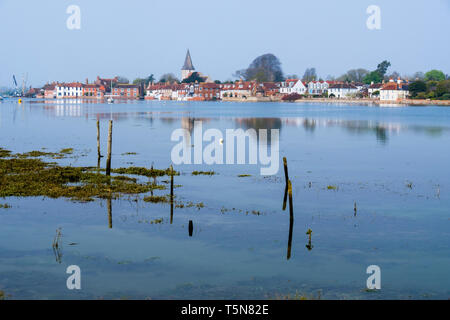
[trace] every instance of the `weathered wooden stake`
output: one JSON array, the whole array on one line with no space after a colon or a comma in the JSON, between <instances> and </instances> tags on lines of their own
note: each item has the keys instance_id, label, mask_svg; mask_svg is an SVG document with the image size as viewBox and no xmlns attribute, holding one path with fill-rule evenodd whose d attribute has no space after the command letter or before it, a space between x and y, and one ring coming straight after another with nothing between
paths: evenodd
<instances>
[{"instance_id":1,"label":"weathered wooden stake","mask_svg":"<svg viewBox=\"0 0 450 320\"><path fill-rule=\"evenodd\" d=\"M354 205L354 215L356 218L357 212L357 205L355 200Z\"/></svg>"},{"instance_id":2,"label":"weathered wooden stake","mask_svg":"<svg viewBox=\"0 0 450 320\"><path fill-rule=\"evenodd\" d=\"M288 192L288 183L289 179L288 174L287 160L286 157L283 157L284 170L285 176L285 181L286 183L284 197L283 202L283 206L282 210L284 211L286 209L286 205Z\"/></svg>"},{"instance_id":3,"label":"weathered wooden stake","mask_svg":"<svg viewBox=\"0 0 450 320\"><path fill-rule=\"evenodd\" d=\"M101 156L100 143L100 124L98 119L96 124L97 126L97 144L98 158L99 158L103 157Z\"/></svg>"},{"instance_id":4,"label":"weathered wooden stake","mask_svg":"<svg viewBox=\"0 0 450 320\"><path fill-rule=\"evenodd\" d=\"M174 176L173 167L171 164L170 169L170 173L171 179L170 177L171 182L170 193L170 203L171 207L170 224L174 223L173 222L173 217L174 195L173 189L174 187Z\"/></svg>"},{"instance_id":5,"label":"weathered wooden stake","mask_svg":"<svg viewBox=\"0 0 450 320\"><path fill-rule=\"evenodd\" d=\"M283 157L284 170L285 176L285 180L287 186L289 179L288 172L287 161L286 157Z\"/></svg>"},{"instance_id":6,"label":"weathered wooden stake","mask_svg":"<svg viewBox=\"0 0 450 320\"><path fill-rule=\"evenodd\" d=\"M292 190L292 185L290 180L288 180L288 187L289 201L290 213L290 217L292 220L294 216L293 211L293 207Z\"/></svg>"},{"instance_id":7,"label":"weathered wooden stake","mask_svg":"<svg viewBox=\"0 0 450 320\"><path fill-rule=\"evenodd\" d=\"M173 193L174 183L174 174L173 167L171 164L170 168L171 182L170 192L171 200L173 203L173 199L174 195Z\"/></svg>"},{"instance_id":8,"label":"weathered wooden stake","mask_svg":"<svg viewBox=\"0 0 450 320\"><path fill-rule=\"evenodd\" d=\"M188 229L189 233L189 236L192 237L193 233L193 221L191 220L189 220L189 225Z\"/></svg>"},{"instance_id":9,"label":"weathered wooden stake","mask_svg":"<svg viewBox=\"0 0 450 320\"><path fill-rule=\"evenodd\" d=\"M112 128L113 122L111 119L109 122L108 136L107 153L106 171L106 175L109 176L110 176L111 170L111 159L112 141Z\"/></svg>"},{"instance_id":10,"label":"weathered wooden stake","mask_svg":"<svg viewBox=\"0 0 450 320\"><path fill-rule=\"evenodd\" d=\"M287 260L289 260L291 256L292 237L294 220L293 207L292 192L292 188L291 181L289 180L287 180L287 192L289 195L289 199L290 217L290 221L289 234L288 243Z\"/></svg>"}]
</instances>

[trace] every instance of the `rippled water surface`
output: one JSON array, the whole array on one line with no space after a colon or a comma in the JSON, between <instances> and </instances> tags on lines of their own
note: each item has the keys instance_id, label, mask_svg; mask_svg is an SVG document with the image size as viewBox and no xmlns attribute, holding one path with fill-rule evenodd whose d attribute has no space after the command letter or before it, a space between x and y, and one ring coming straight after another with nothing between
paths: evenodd
<instances>
[{"instance_id":1,"label":"rippled water surface","mask_svg":"<svg viewBox=\"0 0 450 320\"><path fill-rule=\"evenodd\" d=\"M63 148L74 148L74 156L57 161L64 165L97 166L96 120L100 120L102 136L102 152L106 153L108 119L114 119L112 167L136 166L166 168L171 164L172 132L179 128L192 129L195 121L202 121L203 129L273 129L280 129L280 169L275 176L261 176L259 165L182 165L174 167L182 173L175 177L175 195L180 201L205 204L202 208L192 207L174 208L172 216L170 205L146 203L133 197L118 200L78 203L63 199L33 198L2 198L0 203L8 203L12 208L0 208L0 289L15 299L138 298L166 299L173 298L219 299L246 298L269 299L296 293L333 299L405 299L450 298L450 109L439 107L376 107L322 104L250 103L138 102L107 104L49 101L26 101L20 105L14 100L5 99L0 105L0 147L18 152L46 149L57 152ZM294 219L289 260L288 249L290 223L289 210L282 211L285 184L281 158L287 157L293 188ZM82 290L69 291L66 287L66 267L77 264L82 269ZM366 292L366 267L377 264L381 269L381 291ZM58 258L51 248L57 227L62 229L62 247ZM215 171L214 176L191 176L194 170ZM190 219L193 223L193 234L189 237L188 226ZM311 244L305 232L312 229ZM154 191L163 196L168 190Z\"/></svg>"}]
</instances>

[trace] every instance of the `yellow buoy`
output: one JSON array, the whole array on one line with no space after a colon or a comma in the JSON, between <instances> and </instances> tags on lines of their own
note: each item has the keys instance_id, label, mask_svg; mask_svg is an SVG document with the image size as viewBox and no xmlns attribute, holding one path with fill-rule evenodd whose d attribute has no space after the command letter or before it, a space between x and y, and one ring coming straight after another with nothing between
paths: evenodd
<instances>
[{"instance_id":1,"label":"yellow buoy","mask_svg":"<svg viewBox=\"0 0 450 320\"><path fill-rule=\"evenodd\" d=\"M20 105L22 103L22 99L19 99L18 102Z\"/></svg>"}]
</instances>

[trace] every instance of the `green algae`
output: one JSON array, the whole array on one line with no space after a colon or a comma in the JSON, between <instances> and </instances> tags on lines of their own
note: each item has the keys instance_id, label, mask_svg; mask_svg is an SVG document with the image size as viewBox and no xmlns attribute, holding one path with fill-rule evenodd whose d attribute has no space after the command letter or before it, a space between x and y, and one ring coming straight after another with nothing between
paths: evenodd
<instances>
[{"instance_id":1,"label":"green algae","mask_svg":"<svg viewBox=\"0 0 450 320\"><path fill-rule=\"evenodd\" d=\"M145 202L158 203L169 203L170 201L170 196L148 196L143 199Z\"/></svg>"},{"instance_id":2,"label":"green algae","mask_svg":"<svg viewBox=\"0 0 450 320\"><path fill-rule=\"evenodd\" d=\"M251 177L251 175L249 174L241 174L237 176L241 178L244 177Z\"/></svg>"},{"instance_id":3,"label":"green algae","mask_svg":"<svg viewBox=\"0 0 450 320\"><path fill-rule=\"evenodd\" d=\"M116 199L126 195L135 195L145 193L157 189L162 189L166 187L149 182L140 183L134 178L121 175L109 177L94 171L93 167L81 167L61 166L52 162L46 162L39 158L31 157L38 153L32 153L17 155L12 155L8 150L0 149L0 154L3 155L0 159L0 197L33 197L42 196L52 198L65 198L75 201L83 202L92 201L96 198L111 198ZM160 176L168 173L168 170L152 170L144 171L133 168L124 168L116 171L120 173L124 172L144 176ZM63 149L64 153L70 153L71 149Z\"/></svg>"},{"instance_id":4,"label":"green algae","mask_svg":"<svg viewBox=\"0 0 450 320\"><path fill-rule=\"evenodd\" d=\"M207 175L211 176L216 174L215 173L214 171L194 171L193 170L192 175Z\"/></svg>"},{"instance_id":5,"label":"green algae","mask_svg":"<svg viewBox=\"0 0 450 320\"><path fill-rule=\"evenodd\" d=\"M11 208L11 205L10 205L6 203L4 204L0 204L0 210L2 208L7 209Z\"/></svg>"},{"instance_id":6,"label":"green algae","mask_svg":"<svg viewBox=\"0 0 450 320\"><path fill-rule=\"evenodd\" d=\"M170 168L162 170L160 169L149 169L142 167L130 167L126 168L122 168L112 169L111 171L112 173L123 174L136 175L140 176L153 177L158 177L175 175L179 175L179 173L175 171L172 172Z\"/></svg>"}]
</instances>

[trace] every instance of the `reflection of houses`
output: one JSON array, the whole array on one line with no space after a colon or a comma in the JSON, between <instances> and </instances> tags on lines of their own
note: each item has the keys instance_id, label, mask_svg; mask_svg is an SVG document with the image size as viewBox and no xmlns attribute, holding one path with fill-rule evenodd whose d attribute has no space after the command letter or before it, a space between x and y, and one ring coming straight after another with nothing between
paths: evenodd
<instances>
[{"instance_id":1,"label":"reflection of houses","mask_svg":"<svg viewBox=\"0 0 450 320\"><path fill-rule=\"evenodd\" d=\"M342 98L347 98L358 93L359 92L358 88L355 85L346 83L342 84L333 84L329 86L328 91L328 95L329 97Z\"/></svg>"},{"instance_id":2,"label":"reflection of houses","mask_svg":"<svg viewBox=\"0 0 450 320\"><path fill-rule=\"evenodd\" d=\"M301 94L305 94L306 90L307 90L306 87L302 81L297 79L288 79L283 82L281 82L280 87L280 93L288 95L294 93Z\"/></svg>"},{"instance_id":3,"label":"reflection of houses","mask_svg":"<svg viewBox=\"0 0 450 320\"><path fill-rule=\"evenodd\" d=\"M388 83L387 83L383 85L383 86L380 91L380 100L383 101L396 101L400 100L405 99L409 96L408 84L403 81L399 78L398 79L396 83L392 78Z\"/></svg>"}]
</instances>

